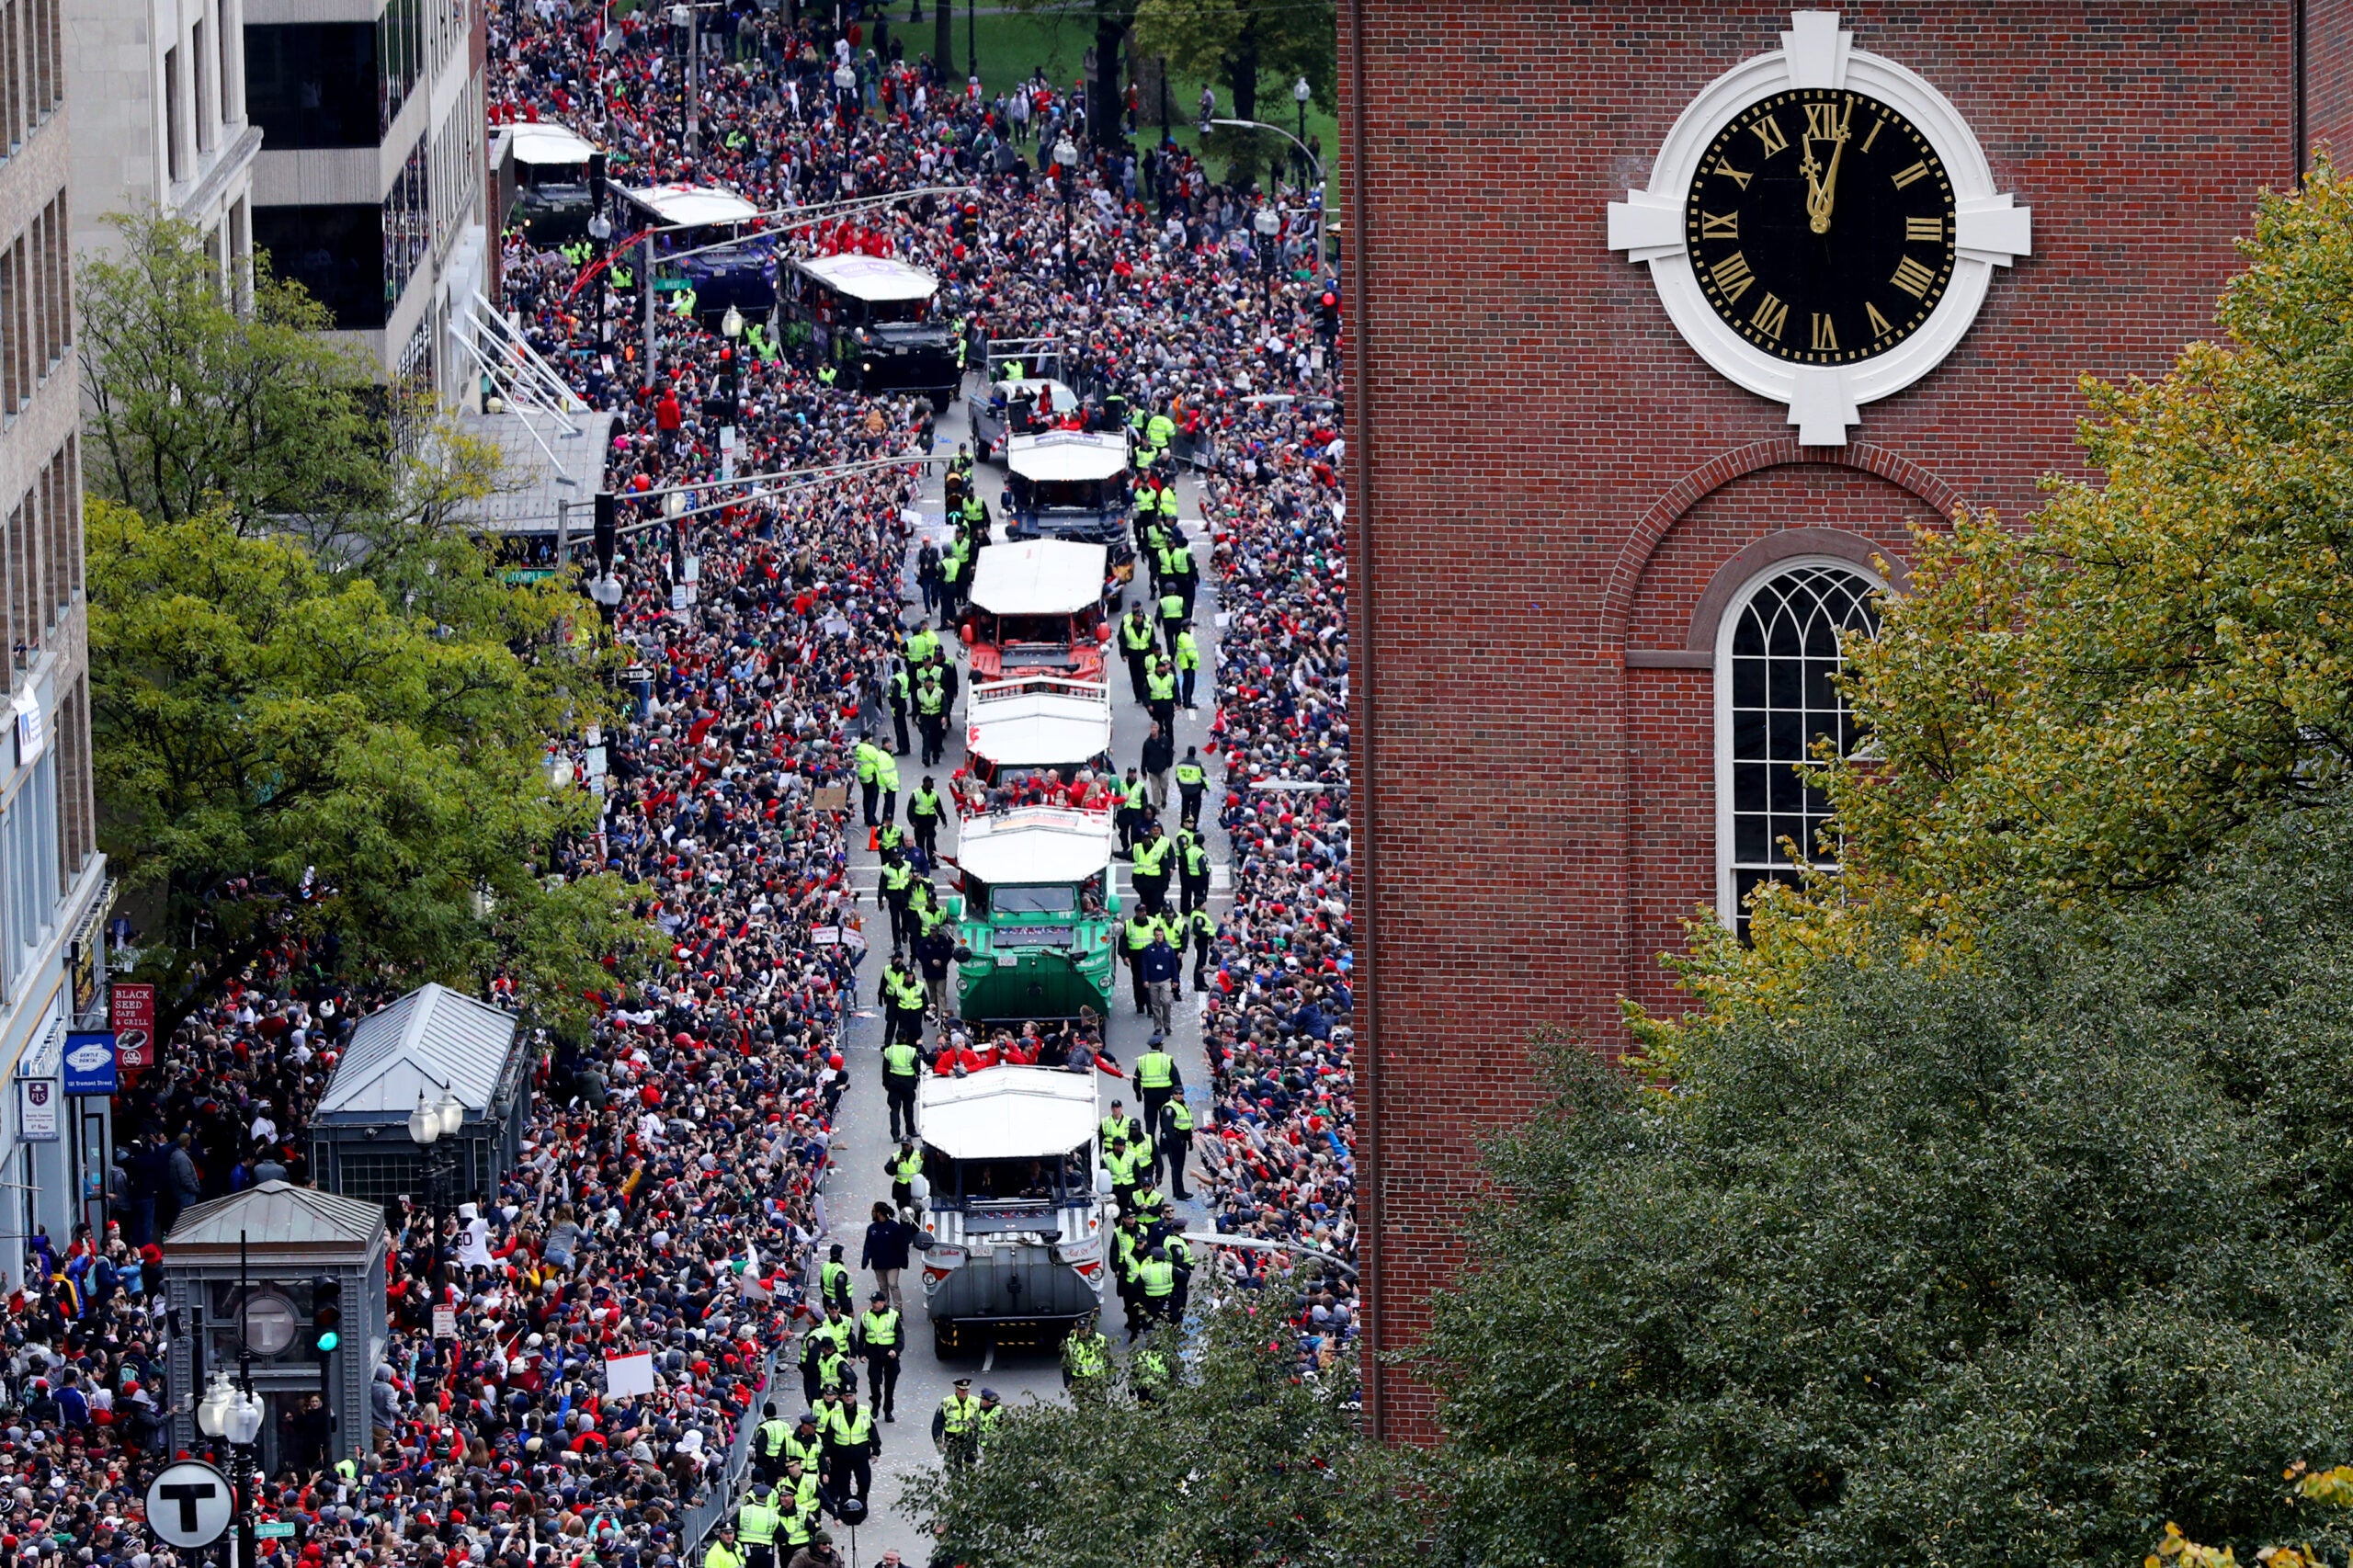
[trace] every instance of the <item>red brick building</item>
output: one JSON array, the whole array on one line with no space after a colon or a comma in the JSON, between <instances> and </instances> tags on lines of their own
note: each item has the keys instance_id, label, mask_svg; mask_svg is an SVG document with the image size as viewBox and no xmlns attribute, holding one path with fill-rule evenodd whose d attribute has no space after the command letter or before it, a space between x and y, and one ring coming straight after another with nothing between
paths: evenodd
<instances>
[{"instance_id":1,"label":"red brick building","mask_svg":"<svg viewBox=\"0 0 2353 1568\"><path fill-rule=\"evenodd\" d=\"M1351 434L1358 950L1369 970L1358 1056L1368 1322L1376 1350L1414 1342L1428 1292L1450 1269L1478 1134L1526 1109L1529 1036L1549 1023L1616 1049L1620 996L1673 1006L1658 955L1679 945L1682 919L1773 872L1771 838L1810 820L1779 760L1826 722L1824 656L1887 560L1900 577L1908 528L1967 506L2023 517L2044 473L2079 473L2077 377L2155 374L2210 322L2258 191L2294 180L2302 145L2353 142L2353 0L1867 0L1808 18L1768 4L1425 4L1342 0L1339 199L1347 213ZM1406 1377L1373 1372L1375 1426L1392 1437L1428 1431L1429 1397ZM1835 299L1800 270L1811 255L1859 288Z\"/></svg>"}]
</instances>

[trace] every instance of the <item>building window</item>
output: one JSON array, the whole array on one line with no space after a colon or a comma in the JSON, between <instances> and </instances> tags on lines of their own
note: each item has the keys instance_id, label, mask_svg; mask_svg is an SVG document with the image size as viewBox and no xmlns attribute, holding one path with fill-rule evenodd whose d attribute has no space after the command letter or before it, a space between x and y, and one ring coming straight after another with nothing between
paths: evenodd
<instances>
[{"instance_id":1,"label":"building window","mask_svg":"<svg viewBox=\"0 0 2353 1568\"><path fill-rule=\"evenodd\" d=\"M370 205L255 207L252 218L253 245L268 255L277 276L298 282L332 312L335 327L347 330L381 328L385 323L386 303L382 272L385 261L381 208Z\"/></svg>"},{"instance_id":2,"label":"building window","mask_svg":"<svg viewBox=\"0 0 2353 1568\"><path fill-rule=\"evenodd\" d=\"M185 179L183 126L183 100L179 49L166 50L164 64L165 108L165 136L168 179L176 184Z\"/></svg>"},{"instance_id":3,"label":"building window","mask_svg":"<svg viewBox=\"0 0 2353 1568\"><path fill-rule=\"evenodd\" d=\"M251 25L244 28L245 108L249 121L262 128L265 145L276 151L375 146L380 142L377 28L368 23Z\"/></svg>"},{"instance_id":4,"label":"building window","mask_svg":"<svg viewBox=\"0 0 2353 1568\"><path fill-rule=\"evenodd\" d=\"M195 74L194 92L196 142L198 153L210 152L215 143L214 120L211 109L213 97L210 80L210 56L206 47L208 23L199 19L192 26L191 60Z\"/></svg>"},{"instance_id":5,"label":"building window","mask_svg":"<svg viewBox=\"0 0 2353 1568\"><path fill-rule=\"evenodd\" d=\"M53 745L32 766L19 789L0 810L0 948L5 948L6 976L13 988L53 927L61 888L57 803L57 753Z\"/></svg>"},{"instance_id":6,"label":"building window","mask_svg":"<svg viewBox=\"0 0 2353 1568\"><path fill-rule=\"evenodd\" d=\"M1804 783L1798 769L1813 760L1815 742L1830 736L1843 755L1854 745L1858 733L1833 679L1840 668L1842 635L1875 633L1879 622L1872 598L1885 585L1850 563L1823 558L1779 562L1735 597L1718 633L1716 655L1718 893L1720 915L1745 937L1749 896L1766 881L1797 881L1790 844L1816 867L1836 868L1836 847L1824 836L1830 809L1824 792Z\"/></svg>"}]
</instances>

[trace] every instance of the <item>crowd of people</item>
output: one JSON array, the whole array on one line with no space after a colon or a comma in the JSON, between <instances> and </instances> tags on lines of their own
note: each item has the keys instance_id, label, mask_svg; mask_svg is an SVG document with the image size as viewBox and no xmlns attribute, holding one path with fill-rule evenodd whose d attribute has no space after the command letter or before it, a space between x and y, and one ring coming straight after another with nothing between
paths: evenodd
<instances>
[{"instance_id":1,"label":"crowd of people","mask_svg":"<svg viewBox=\"0 0 2353 1568\"><path fill-rule=\"evenodd\" d=\"M633 315L614 278L510 234L502 257L506 301L535 342L614 423L608 481L631 501L611 632L648 675L593 780L585 741L554 743L605 799L604 831L569 846L565 870L622 873L668 944L658 979L605 997L599 1022L540 1056L522 1160L460 1205L394 1204L390 1338L371 1384L363 1460L332 1466L330 1415L315 1403L282 1410L260 1512L297 1528L259 1551L303 1568L673 1566L738 1434L776 1390L771 1356L816 1322L819 1256L834 1228L823 1193L867 938L844 835L858 744L911 626L901 591L921 472L889 464L807 484L665 524L657 497L720 472L799 470L926 452L931 415L911 398L848 392L780 355L735 362L736 407L714 411L724 341L695 316L662 313L652 365L597 328ZM1084 106L1041 81L995 97L780 10L734 9L699 88L700 146L686 150L670 29L553 0L493 15L494 118L561 119L611 150L617 184L680 178L733 187L764 208L970 181L977 233L926 200L862 215L860 239L936 270L969 338L1057 338L1062 376L1169 419L1200 464L1219 609L1208 812L1231 841L1233 898L1201 971L1215 1102L1193 1146L1218 1229L1303 1250L1304 1265L1232 1248L1203 1263L1219 1290L1287 1290L1303 1366L1352 1378L1354 1316L1354 1263L1344 495L1329 283L1313 271L1313 216L1224 186L1175 149L1088 153L1063 191L1038 171ZM190 1390L169 1389L157 1275L171 1222L184 1207L269 1180L307 1180L305 1124L358 1019L394 994L340 982L330 950L267 950L174 1036L120 1101L106 1233L43 1239L0 1328L0 1552L95 1568L176 1568L186 1558L144 1530L137 1496ZM608 1394L605 1355L651 1350L654 1392Z\"/></svg>"}]
</instances>

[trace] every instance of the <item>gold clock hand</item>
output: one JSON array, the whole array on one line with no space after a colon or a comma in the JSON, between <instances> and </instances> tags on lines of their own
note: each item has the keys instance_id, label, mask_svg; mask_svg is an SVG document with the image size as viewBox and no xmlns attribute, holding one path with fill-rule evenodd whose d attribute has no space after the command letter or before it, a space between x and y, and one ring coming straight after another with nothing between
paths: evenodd
<instances>
[{"instance_id":1,"label":"gold clock hand","mask_svg":"<svg viewBox=\"0 0 2353 1568\"><path fill-rule=\"evenodd\" d=\"M1825 177L1817 188L1816 197L1809 201L1810 225L1814 233L1824 233L1827 232L1835 205L1836 177L1847 137L1843 131L1836 139L1833 154Z\"/></svg>"}]
</instances>

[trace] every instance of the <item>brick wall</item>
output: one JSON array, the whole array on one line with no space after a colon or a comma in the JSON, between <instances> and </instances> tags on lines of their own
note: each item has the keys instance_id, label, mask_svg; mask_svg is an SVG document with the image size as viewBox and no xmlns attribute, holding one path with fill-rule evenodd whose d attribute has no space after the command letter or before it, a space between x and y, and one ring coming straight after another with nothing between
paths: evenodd
<instances>
[{"instance_id":1,"label":"brick wall","mask_svg":"<svg viewBox=\"0 0 2353 1568\"><path fill-rule=\"evenodd\" d=\"M2329 146L2340 167L2353 165L2353 0L2306 0L2305 33L2306 134L2308 146Z\"/></svg>"},{"instance_id":2,"label":"brick wall","mask_svg":"<svg viewBox=\"0 0 2353 1568\"><path fill-rule=\"evenodd\" d=\"M1410 1344L1426 1324L1422 1303L1459 1256L1454 1238L1481 1129L1525 1109L1529 1034L1552 1023L1615 1050L1619 996L1668 1001L1654 959L1714 881L1711 672L1701 667L1625 667L1626 650L1684 650L1694 608L1727 559L1776 529L1817 526L1899 547L1907 527L1964 504L2023 516L2044 472L2078 472L2075 378L2159 372L2183 339L2204 331L2257 189L2294 176L2293 0L1853 4L1843 12L1858 45L1919 71L1970 118L2003 188L2034 210L2034 255L1998 275L1972 334L1937 372L1896 398L1868 405L1847 449L1800 451L1782 410L1722 381L1671 329L1646 271L1606 249L1605 204L1648 182L1652 157L1681 108L1715 74L1779 43L1786 6L1343 2L1341 198L1347 205L1356 547L1351 599L1363 819L1357 907L1369 982L1362 1061L1368 1303L1375 1348ZM1429 1431L1429 1397L1406 1377L1374 1372L1375 1424L1396 1437ZM2353 0L2313 0L2313 79L2342 83ZM2353 112L2313 105L2314 135Z\"/></svg>"}]
</instances>

